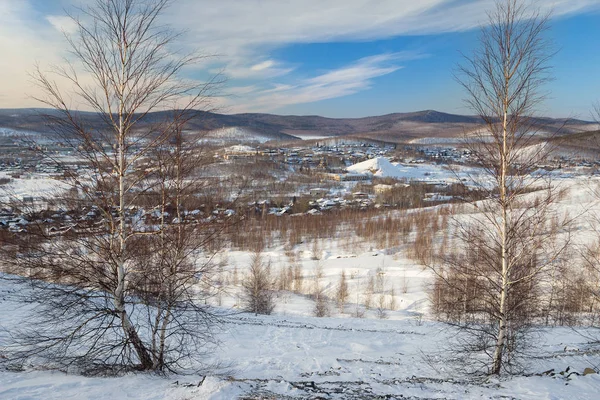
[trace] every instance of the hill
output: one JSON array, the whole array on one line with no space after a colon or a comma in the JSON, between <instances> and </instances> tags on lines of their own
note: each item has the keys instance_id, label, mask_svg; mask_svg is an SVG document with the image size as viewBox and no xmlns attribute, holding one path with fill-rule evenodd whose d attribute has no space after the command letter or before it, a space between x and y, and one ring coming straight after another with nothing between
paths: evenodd
<instances>
[{"instance_id":1,"label":"hill","mask_svg":"<svg viewBox=\"0 0 600 400\"><path fill-rule=\"evenodd\" d=\"M309 116L281 115L252 113L236 114L222 114L198 111L188 124L187 129L191 131L208 133L209 137L225 138L224 132L236 132L233 139L243 141L256 139L256 141L306 139L327 137L348 136L399 142L428 137L455 137L481 128L482 120L478 117L451 114L430 110L416 112L387 114L387 115L358 118L329 118L315 115ZM42 132L47 131L44 115L53 111L38 109L1 109L0 114L0 127L5 128ZM546 118L540 118L535 121L540 130L552 132L560 130L563 134L574 134L597 129L597 125L589 121ZM101 121L96 114L87 112L77 112L78 117L84 120L87 125L93 128L100 126ZM148 123L164 118L164 112L155 112L146 116L142 121Z\"/></svg>"}]
</instances>

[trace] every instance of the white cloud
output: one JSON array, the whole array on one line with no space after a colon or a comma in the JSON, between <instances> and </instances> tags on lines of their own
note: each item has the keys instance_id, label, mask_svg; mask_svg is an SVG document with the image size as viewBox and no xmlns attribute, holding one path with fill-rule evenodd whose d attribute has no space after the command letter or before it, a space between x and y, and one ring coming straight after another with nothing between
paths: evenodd
<instances>
[{"instance_id":1,"label":"white cloud","mask_svg":"<svg viewBox=\"0 0 600 400\"><path fill-rule=\"evenodd\" d=\"M272 50L292 44L375 40L410 34L428 34L473 29L486 19L486 11L494 4L492 0L248 0L177 0L172 3L161 22L186 31L183 48L198 48L208 54L220 55L219 63L205 64L201 68L224 69L227 76L233 79L245 79L244 86L264 88L251 91L257 96L255 101L247 101L252 107L266 110L281 105L320 100L353 93L368 88L376 77L391 73L399 68L400 59L362 59L351 65L313 77L294 81L289 74L301 66L273 57ZM66 47L59 29L71 33L74 25L61 15L62 8L84 3L89 4L91 0L56 0L46 3L56 7L47 15L40 15L40 10L35 8L33 0L0 0L0 77L2 85L1 107L39 106L22 93L33 91L27 72L32 70L35 61L44 66L59 61ZM563 15L600 7L600 0L538 0L537 4L546 9L554 9L554 15ZM274 81L289 77L282 83ZM245 100L249 100L247 91L243 96Z\"/></svg>"},{"instance_id":2,"label":"white cloud","mask_svg":"<svg viewBox=\"0 0 600 400\"><path fill-rule=\"evenodd\" d=\"M493 7L494 0L325 0L242 0L178 0L169 11L169 20L185 26L194 42L211 53L216 53L233 58L259 49L293 43L307 43L339 41L380 39L409 34L427 34L472 29L486 20L486 11ZM556 16L583 10L588 7L600 7L599 0L546 0L535 3L545 10L552 10Z\"/></svg>"},{"instance_id":3,"label":"white cloud","mask_svg":"<svg viewBox=\"0 0 600 400\"><path fill-rule=\"evenodd\" d=\"M261 71L270 68L275 65L275 62L272 60L268 60L254 65L251 67L251 70L256 71Z\"/></svg>"},{"instance_id":4,"label":"white cloud","mask_svg":"<svg viewBox=\"0 0 600 400\"><path fill-rule=\"evenodd\" d=\"M32 84L29 73L33 71L35 64L39 62L43 66L60 61L60 34L47 24L41 24L33 18L35 11L27 1L9 0L0 0L0 51L2 55L0 59L0 90L2 94L0 101L0 107L12 107L39 106L40 104L28 96L37 94L36 87Z\"/></svg>"},{"instance_id":5,"label":"white cloud","mask_svg":"<svg viewBox=\"0 0 600 400\"><path fill-rule=\"evenodd\" d=\"M314 102L353 94L371 87L374 79L397 71L403 67L397 63L427 56L422 54L406 52L407 53L388 53L362 58L349 65L298 81L293 84L277 84L273 87L252 92L238 98L237 104L231 106L231 111L270 111L287 105Z\"/></svg>"},{"instance_id":6,"label":"white cloud","mask_svg":"<svg viewBox=\"0 0 600 400\"><path fill-rule=\"evenodd\" d=\"M225 74L231 78L243 78L268 79L286 75L293 71L294 67L287 66L283 63L275 60L270 59L256 64L252 64L252 57L247 57L248 59L241 57L236 60L224 60L228 62L225 68ZM213 72L217 72L216 68Z\"/></svg>"},{"instance_id":7,"label":"white cloud","mask_svg":"<svg viewBox=\"0 0 600 400\"><path fill-rule=\"evenodd\" d=\"M60 32L64 32L68 34L76 33L77 28L77 24L73 20L73 19L67 16L53 15L49 15L45 17L49 23L57 30Z\"/></svg>"},{"instance_id":8,"label":"white cloud","mask_svg":"<svg viewBox=\"0 0 600 400\"><path fill-rule=\"evenodd\" d=\"M179 24L187 29L190 43L211 54L219 54L226 65L225 72L231 78L270 80L270 88L256 93L256 97L244 103L238 103L231 108L238 110L252 110L269 111L280 106L322 100L354 93L369 87L372 78L393 72L393 67L368 68L364 65L345 68L327 73L315 78L277 84L273 87L273 79L287 75L294 70L295 66L286 65L284 61L266 57L272 50L292 44L313 43L324 43L336 41L364 41L382 39L411 34L430 34L469 30L485 22L487 18L486 12L493 7L494 0L289 0L202 0L178 0L168 12L167 21ZM578 12L587 8L600 7L600 0L540 0L535 3L544 10L552 10L555 16ZM368 73L361 77L356 71Z\"/></svg>"}]
</instances>

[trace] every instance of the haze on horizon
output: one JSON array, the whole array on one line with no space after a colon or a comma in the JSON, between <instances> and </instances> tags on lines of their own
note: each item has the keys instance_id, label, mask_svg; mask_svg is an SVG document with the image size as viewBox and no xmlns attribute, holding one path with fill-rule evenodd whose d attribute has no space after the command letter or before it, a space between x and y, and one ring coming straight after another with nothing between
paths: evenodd
<instances>
[{"instance_id":1,"label":"haze on horizon","mask_svg":"<svg viewBox=\"0 0 600 400\"><path fill-rule=\"evenodd\" d=\"M431 109L457 114L470 114L462 102L463 93L453 78L453 70L461 58L461 53L469 54L477 45L478 26L486 20L486 12L494 3L490 0L384 0L374 3L368 0L308 0L285 2L274 0L177 0L167 10L163 22L186 32L178 43L181 50L199 50L205 54L214 55L185 73L189 79L204 80L222 70L228 81L217 101L221 112L265 112L277 114L313 114L331 117L356 117ZM65 10L77 13L73 6L89 3L96 0L0 0L0 46L3 56L0 60L0 108L41 107L34 98L38 94L28 75L38 63L43 70L69 56L63 32L70 33L74 27L65 14ZM600 77L597 66L600 62L599 46L595 38L600 37L600 0L554 0L535 3L545 11L553 11L550 36L558 52L552 61L554 80L548 86L549 97L540 113L552 117L575 117L589 120L592 104L599 100Z\"/></svg>"}]
</instances>

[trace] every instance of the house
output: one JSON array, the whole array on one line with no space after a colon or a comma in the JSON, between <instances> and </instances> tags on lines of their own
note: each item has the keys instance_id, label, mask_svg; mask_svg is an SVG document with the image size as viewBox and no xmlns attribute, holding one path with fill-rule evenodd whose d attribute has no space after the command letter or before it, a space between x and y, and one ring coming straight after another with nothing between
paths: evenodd
<instances>
[{"instance_id":1,"label":"house","mask_svg":"<svg viewBox=\"0 0 600 400\"><path fill-rule=\"evenodd\" d=\"M373 191L374 189L375 194L382 194L388 192L392 190L394 186L393 185L385 184L378 184L373 186Z\"/></svg>"},{"instance_id":2,"label":"house","mask_svg":"<svg viewBox=\"0 0 600 400\"><path fill-rule=\"evenodd\" d=\"M313 197L324 197L328 195L329 194L329 190L324 188L312 188L314 189L310 189L310 195Z\"/></svg>"},{"instance_id":3,"label":"house","mask_svg":"<svg viewBox=\"0 0 600 400\"><path fill-rule=\"evenodd\" d=\"M243 145L234 145L224 150L223 158L227 160L243 159L255 157L257 154L257 150L251 146Z\"/></svg>"},{"instance_id":4,"label":"house","mask_svg":"<svg viewBox=\"0 0 600 400\"><path fill-rule=\"evenodd\" d=\"M329 175L333 180L338 181L367 181L371 179L371 176L364 174L356 174L349 173L345 174L329 174Z\"/></svg>"}]
</instances>

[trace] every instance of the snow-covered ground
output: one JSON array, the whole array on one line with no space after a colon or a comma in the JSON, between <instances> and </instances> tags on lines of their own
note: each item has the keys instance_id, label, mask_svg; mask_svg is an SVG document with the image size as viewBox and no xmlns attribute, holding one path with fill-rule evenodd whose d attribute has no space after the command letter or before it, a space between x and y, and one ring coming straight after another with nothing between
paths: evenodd
<instances>
[{"instance_id":1,"label":"snow-covered ground","mask_svg":"<svg viewBox=\"0 0 600 400\"><path fill-rule=\"evenodd\" d=\"M390 178L403 179L407 181L416 181L434 183L450 183L462 181L468 184L474 181L481 186L481 180L486 178L484 173L478 168L453 165L453 166L424 163L407 164L405 163L393 163L384 157L377 157L356 164L347 168L348 172L356 174L366 174L381 178Z\"/></svg>"},{"instance_id":2,"label":"snow-covered ground","mask_svg":"<svg viewBox=\"0 0 600 400\"><path fill-rule=\"evenodd\" d=\"M56 180L51 176L43 174L23 174L18 178L11 178L6 172L0 171L0 178L6 178L13 179L7 184L0 186L0 202L5 202L11 199L23 200L24 197L45 198L51 198L61 192L69 188L68 184L63 181Z\"/></svg>"},{"instance_id":3,"label":"snow-covered ground","mask_svg":"<svg viewBox=\"0 0 600 400\"><path fill-rule=\"evenodd\" d=\"M410 144L421 145L459 145L465 143L465 138L461 137L426 137L424 138L419 138L410 140Z\"/></svg>"},{"instance_id":4,"label":"snow-covered ground","mask_svg":"<svg viewBox=\"0 0 600 400\"><path fill-rule=\"evenodd\" d=\"M204 142L219 143L228 143L232 141L237 141L251 143L263 143L273 139L272 137L266 136L249 129L241 127L229 127L225 128L218 128L210 131L200 140Z\"/></svg>"},{"instance_id":5,"label":"snow-covered ground","mask_svg":"<svg viewBox=\"0 0 600 400\"><path fill-rule=\"evenodd\" d=\"M568 328L542 328L529 351L534 355L527 365L531 375L508 378L476 378L463 375L445 357L457 333L445 325L431 320L427 314L426 284L431 274L409 260L397 255L386 255L383 251L356 246L351 253L335 244L318 252L319 260L314 260L316 251L310 243L300 247L296 261L302 265L307 286L311 282L316 265L323 269L321 284L330 295L342 270L346 270L350 293L349 301L341 311L332 303L330 318L312 318L314 302L305 296L288 293L279 296L274 316L260 316L236 311L239 289L232 281L220 300L223 308L235 311L224 319L218 334L221 344L207 362L217 362L223 365L206 378L202 376L155 376L132 374L116 378L90 378L31 368L23 372L0 371L0 399L191 399L401 399L595 399L600 388L600 375L559 374L566 370L580 374L587 368L596 368L600 363L598 351L580 333ZM369 311L360 306L364 318L355 318L356 302L364 304L364 299L356 294L364 292L368 276L384 273L384 289L396 288L396 311L387 310L388 319L378 319L374 305ZM22 311L6 300L3 291L12 289L9 283L0 281L1 328L18 323ZM241 274L252 255L246 252L228 252L226 262L229 273L237 266ZM265 260L271 260L274 271L288 262L282 248L275 248L262 253ZM554 368L556 375L535 375Z\"/></svg>"},{"instance_id":6,"label":"snow-covered ground","mask_svg":"<svg viewBox=\"0 0 600 400\"><path fill-rule=\"evenodd\" d=\"M16 138L23 137L39 137L43 136L40 133L36 132L21 130L16 130L9 128L4 127L0 127L0 137L12 137Z\"/></svg>"},{"instance_id":7,"label":"snow-covered ground","mask_svg":"<svg viewBox=\"0 0 600 400\"><path fill-rule=\"evenodd\" d=\"M331 139L335 139L335 136L327 135L320 135L306 134L298 133L294 132L293 135L294 136L303 140L316 140Z\"/></svg>"},{"instance_id":8,"label":"snow-covered ground","mask_svg":"<svg viewBox=\"0 0 600 400\"><path fill-rule=\"evenodd\" d=\"M596 399L600 385L600 375L580 375L585 368L599 364L598 353L588 349L586 341L572 330L555 328L541 332L537 342L537 355L544 356L531 364L533 371L542 372L554 368L557 375L537 375L508 378L468 378L455 372L452 365L444 362L444 350L455 333L438 323L407 318L396 320L317 318L276 315L268 317L243 314L227 318L218 337L223 341L213 356L228 367L221 376L157 376L133 374L116 378L92 378L47 371L0 372L0 398L5 399L178 399L382 399L549 399ZM578 372L567 377L568 373L561 375L569 366L568 372Z\"/></svg>"},{"instance_id":9,"label":"snow-covered ground","mask_svg":"<svg viewBox=\"0 0 600 400\"><path fill-rule=\"evenodd\" d=\"M600 399L600 378L599 374L581 375L586 368L599 369L600 351L580 330L541 327L535 336L526 365L529 374L515 377L486 378L463 375L447 358L447 351L457 336L455 331L429 317L427 287L432 273L407 257L404 248L378 248L376 244L364 242L350 234L344 237L301 243L291 250L282 244L265 250L262 255L264 261L270 261L274 274L291 264L300 265L306 289L318 282L325 295L334 297L341 272L345 271L349 292L348 300L342 309L332 302L330 318L312 317L314 302L308 296L286 292L280 293L273 316L256 316L239 311L240 288L233 271L244 274L253 254L242 251L228 251L219 256L224 268L224 292L213 304L230 311L217 335L221 344L207 361L222 364L208 376L160 376L132 374L116 378L92 378L47 371L32 367L22 372L0 371L0 399L237 399L532 399ZM586 178L565 178L560 184L571 188L558 202L556 206L574 216L598 205L590 194L595 185ZM0 280L0 331L18 324L23 311L10 302L4 292L13 289L9 283ZM574 228L579 243L589 239L587 218L580 218ZM369 279L378 282L368 310L365 306ZM378 298L384 299L387 319L379 319ZM384 170L396 166L383 163L375 165ZM0 332L0 348L8 339ZM553 369L554 373L542 374Z\"/></svg>"}]
</instances>

